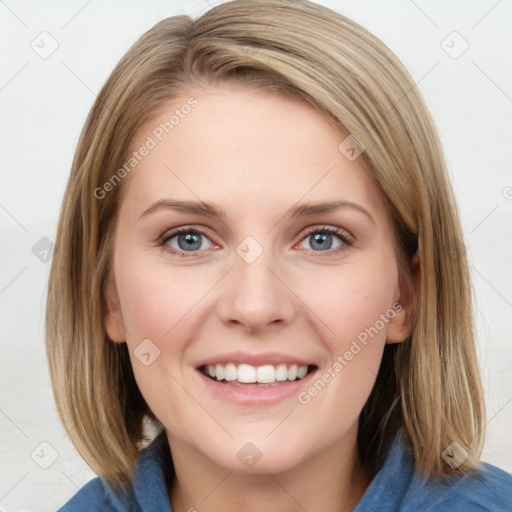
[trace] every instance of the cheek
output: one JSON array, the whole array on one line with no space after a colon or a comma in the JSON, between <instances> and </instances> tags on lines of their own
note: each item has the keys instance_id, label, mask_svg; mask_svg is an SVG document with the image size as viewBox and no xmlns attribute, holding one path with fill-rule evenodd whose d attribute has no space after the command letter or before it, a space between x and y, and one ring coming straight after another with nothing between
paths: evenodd
<instances>
[{"instance_id":1,"label":"cheek","mask_svg":"<svg viewBox=\"0 0 512 512\"><path fill-rule=\"evenodd\" d=\"M360 271L356 268L346 267L335 274L331 273L323 277L317 274L313 284L301 291L301 296L309 297L307 304L318 318L315 323L325 325L321 329L325 334L321 340L329 355L329 359L309 387L299 395L298 400L305 414L313 412L319 418L330 418L322 427L327 440L333 438L356 421L371 391L378 373L386 338L386 327L395 312L389 309L393 298L393 281L385 278L379 269Z\"/></svg>"},{"instance_id":2,"label":"cheek","mask_svg":"<svg viewBox=\"0 0 512 512\"><path fill-rule=\"evenodd\" d=\"M185 389L189 387L180 367L196 322L198 303L208 290L207 283L192 272L180 272L162 265L160 267L144 265L138 266L135 258L130 264L126 262L117 274L119 281L118 289L124 321L127 328L127 343L134 375L138 386L150 408L167 427L181 432L184 437L187 432L197 428L194 418L201 417L202 412ZM178 420L172 412L178 410L182 411L185 416Z\"/></svg>"},{"instance_id":3,"label":"cheek","mask_svg":"<svg viewBox=\"0 0 512 512\"><path fill-rule=\"evenodd\" d=\"M305 302L318 319L325 325L327 335L325 339L331 350L332 355L342 353L349 348L352 340L358 339L363 340L370 329L372 334L371 339L384 340L387 322L380 320L382 315L386 315L393 302L393 297L397 275L394 265L385 266L376 262L372 265L348 265L334 270L317 271L313 279L306 280L302 277L302 283L299 295L306 298Z\"/></svg>"},{"instance_id":4,"label":"cheek","mask_svg":"<svg viewBox=\"0 0 512 512\"><path fill-rule=\"evenodd\" d=\"M188 315L201 298L208 290L207 281L196 273L188 271L181 272L163 265L148 265L146 261L135 258L131 261L120 265L118 288L123 316L128 333L128 341L134 343L145 338L151 339L159 345L172 339L174 344L179 342L179 338L176 333L182 330Z\"/></svg>"}]
</instances>

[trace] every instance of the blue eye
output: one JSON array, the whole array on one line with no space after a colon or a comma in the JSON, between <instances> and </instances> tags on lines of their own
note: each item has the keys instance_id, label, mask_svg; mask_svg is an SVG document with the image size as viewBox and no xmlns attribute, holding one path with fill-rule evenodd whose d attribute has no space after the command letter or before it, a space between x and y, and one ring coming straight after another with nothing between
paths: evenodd
<instances>
[{"instance_id":1,"label":"blue eye","mask_svg":"<svg viewBox=\"0 0 512 512\"><path fill-rule=\"evenodd\" d=\"M202 231L195 229L193 230L184 226L184 228L179 228L168 234L163 236L159 241L159 245L166 245L166 249L172 254L180 254L184 257L188 256L187 252L194 252L202 248L202 237L206 238L206 235ZM178 245L178 247L174 247L168 243L175 238Z\"/></svg>"},{"instance_id":2,"label":"blue eye","mask_svg":"<svg viewBox=\"0 0 512 512\"><path fill-rule=\"evenodd\" d=\"M202 250L212 248L213 244L204 232L198 228L182 227L174 230L170 233L162 235L158 242L159 246L165 246L165 250L174 255L179 255L182 257L189 257ZM354 240L349 233L342 229L329 226L315 226L308 229L302 236L302 241L310 240L311 251L316 252L325 252L330 255L345 250L352 245ZM333 239L338 239L338 245L333 248ZM208 240L207 247L204 247L203 240ZM169 243L176 239L175 244Z\"/></svg>"},{"instance_id":3,"label":"blue eye","mask_svg":"<svg viewBox=\"0 0 512 512\"><path fill-rule=\"evenodd\" d=\"M353 244L353 238L344 230L328 226L318 227L316 226L308 229L303 240L310 240L310 244L313 249L318 249L313 252L324 252L329 251L329 253L336 253L347 248ZM336 238L342 242L332 250L333 238Z\"/></svg>"}]
</instances>

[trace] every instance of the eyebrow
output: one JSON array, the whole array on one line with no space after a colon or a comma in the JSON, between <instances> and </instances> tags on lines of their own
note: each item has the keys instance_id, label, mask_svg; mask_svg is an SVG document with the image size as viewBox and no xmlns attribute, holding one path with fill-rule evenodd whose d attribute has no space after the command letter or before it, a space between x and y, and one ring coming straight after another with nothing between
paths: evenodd
<instances>
[{"instance_id":1,"label":"eyebrow","mask_svg":"<svg viewBox=\"0 0 512 512\"><path fill-rule=\"evenodd\" d=\"M146 216L159 211L168 209L184 213L194 214L212 218L225 219L226 215L224 210L218 208L211 204L200 201L180 201L165 199L161 199L151 204L139 217L139 221ZM286 212L285 217L298 218L333 212L345 208L351 208L363 214L375 225L375 220L367 209L356 203L344 200L335 201L316 203L306 203L292 207Z\"/></svg>"}]
</instances>

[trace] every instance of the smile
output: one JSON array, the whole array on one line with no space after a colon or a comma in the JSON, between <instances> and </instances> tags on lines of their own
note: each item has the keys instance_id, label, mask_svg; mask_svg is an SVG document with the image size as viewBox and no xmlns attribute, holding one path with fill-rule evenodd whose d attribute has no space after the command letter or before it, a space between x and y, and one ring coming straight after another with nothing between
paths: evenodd
<instances>
[{"instance_id":1,"label":"smile","mask_svg":"<svg viewBox=\"0 0 512 512\"><path fill-rule=\"evenodd\" d=\"M260 387L265 386L279 386L294 381L300 380L316 369L315 365L280 364L276 365L268 364L257 366L245 364L226 363L228 364L203 365L199 369L205 376L214 381L228 383L235 386L256 386Z\"/></svg>"}]
</instances>

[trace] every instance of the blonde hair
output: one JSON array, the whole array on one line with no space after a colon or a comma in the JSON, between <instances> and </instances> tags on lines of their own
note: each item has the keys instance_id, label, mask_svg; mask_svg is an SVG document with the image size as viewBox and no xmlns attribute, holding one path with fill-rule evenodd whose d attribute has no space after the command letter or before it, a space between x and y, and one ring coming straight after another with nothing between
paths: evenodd
<instances>
[{"instance_id":1,"label":"blonde hair","mask_svg":"<svg viewBox=\"0 0 512 512\"><path fill-rule=\"evenodd\" d=\"M46 340L52 383L59 414L76 449L97 474L116 484L129 478L139 454L145 416L153 417L135 382L126 345L109 341L102 321L107 311L106 292L114 232L122 182L99 200L93 192L104 185L125 162L135 133L164 103L193 86L232 83L291 96L309 103L344 133L354 135L363 149L364 164L385 198L395 226L397 255L403 278L414 284L415 320L411 335L403 344L387 345L376 384L361 414L359 430L360 458L376 472L397 427L402 426L417 468L431 478L442 477L452 471L440 454L453 442L459 443L469 454L458 470L471 473L477 466L484 438L485 409L474 341L470 279L459 219L435 127L412 78L394 54L375 36L342 15L308 1L235 0L217 6L195 20L183 15L162 20L143 35L119 62L96 98L79 140L60 215L48 291ZM416 271L409 264L415 252L420 259Z\"/></svg>"}]
</instances>

